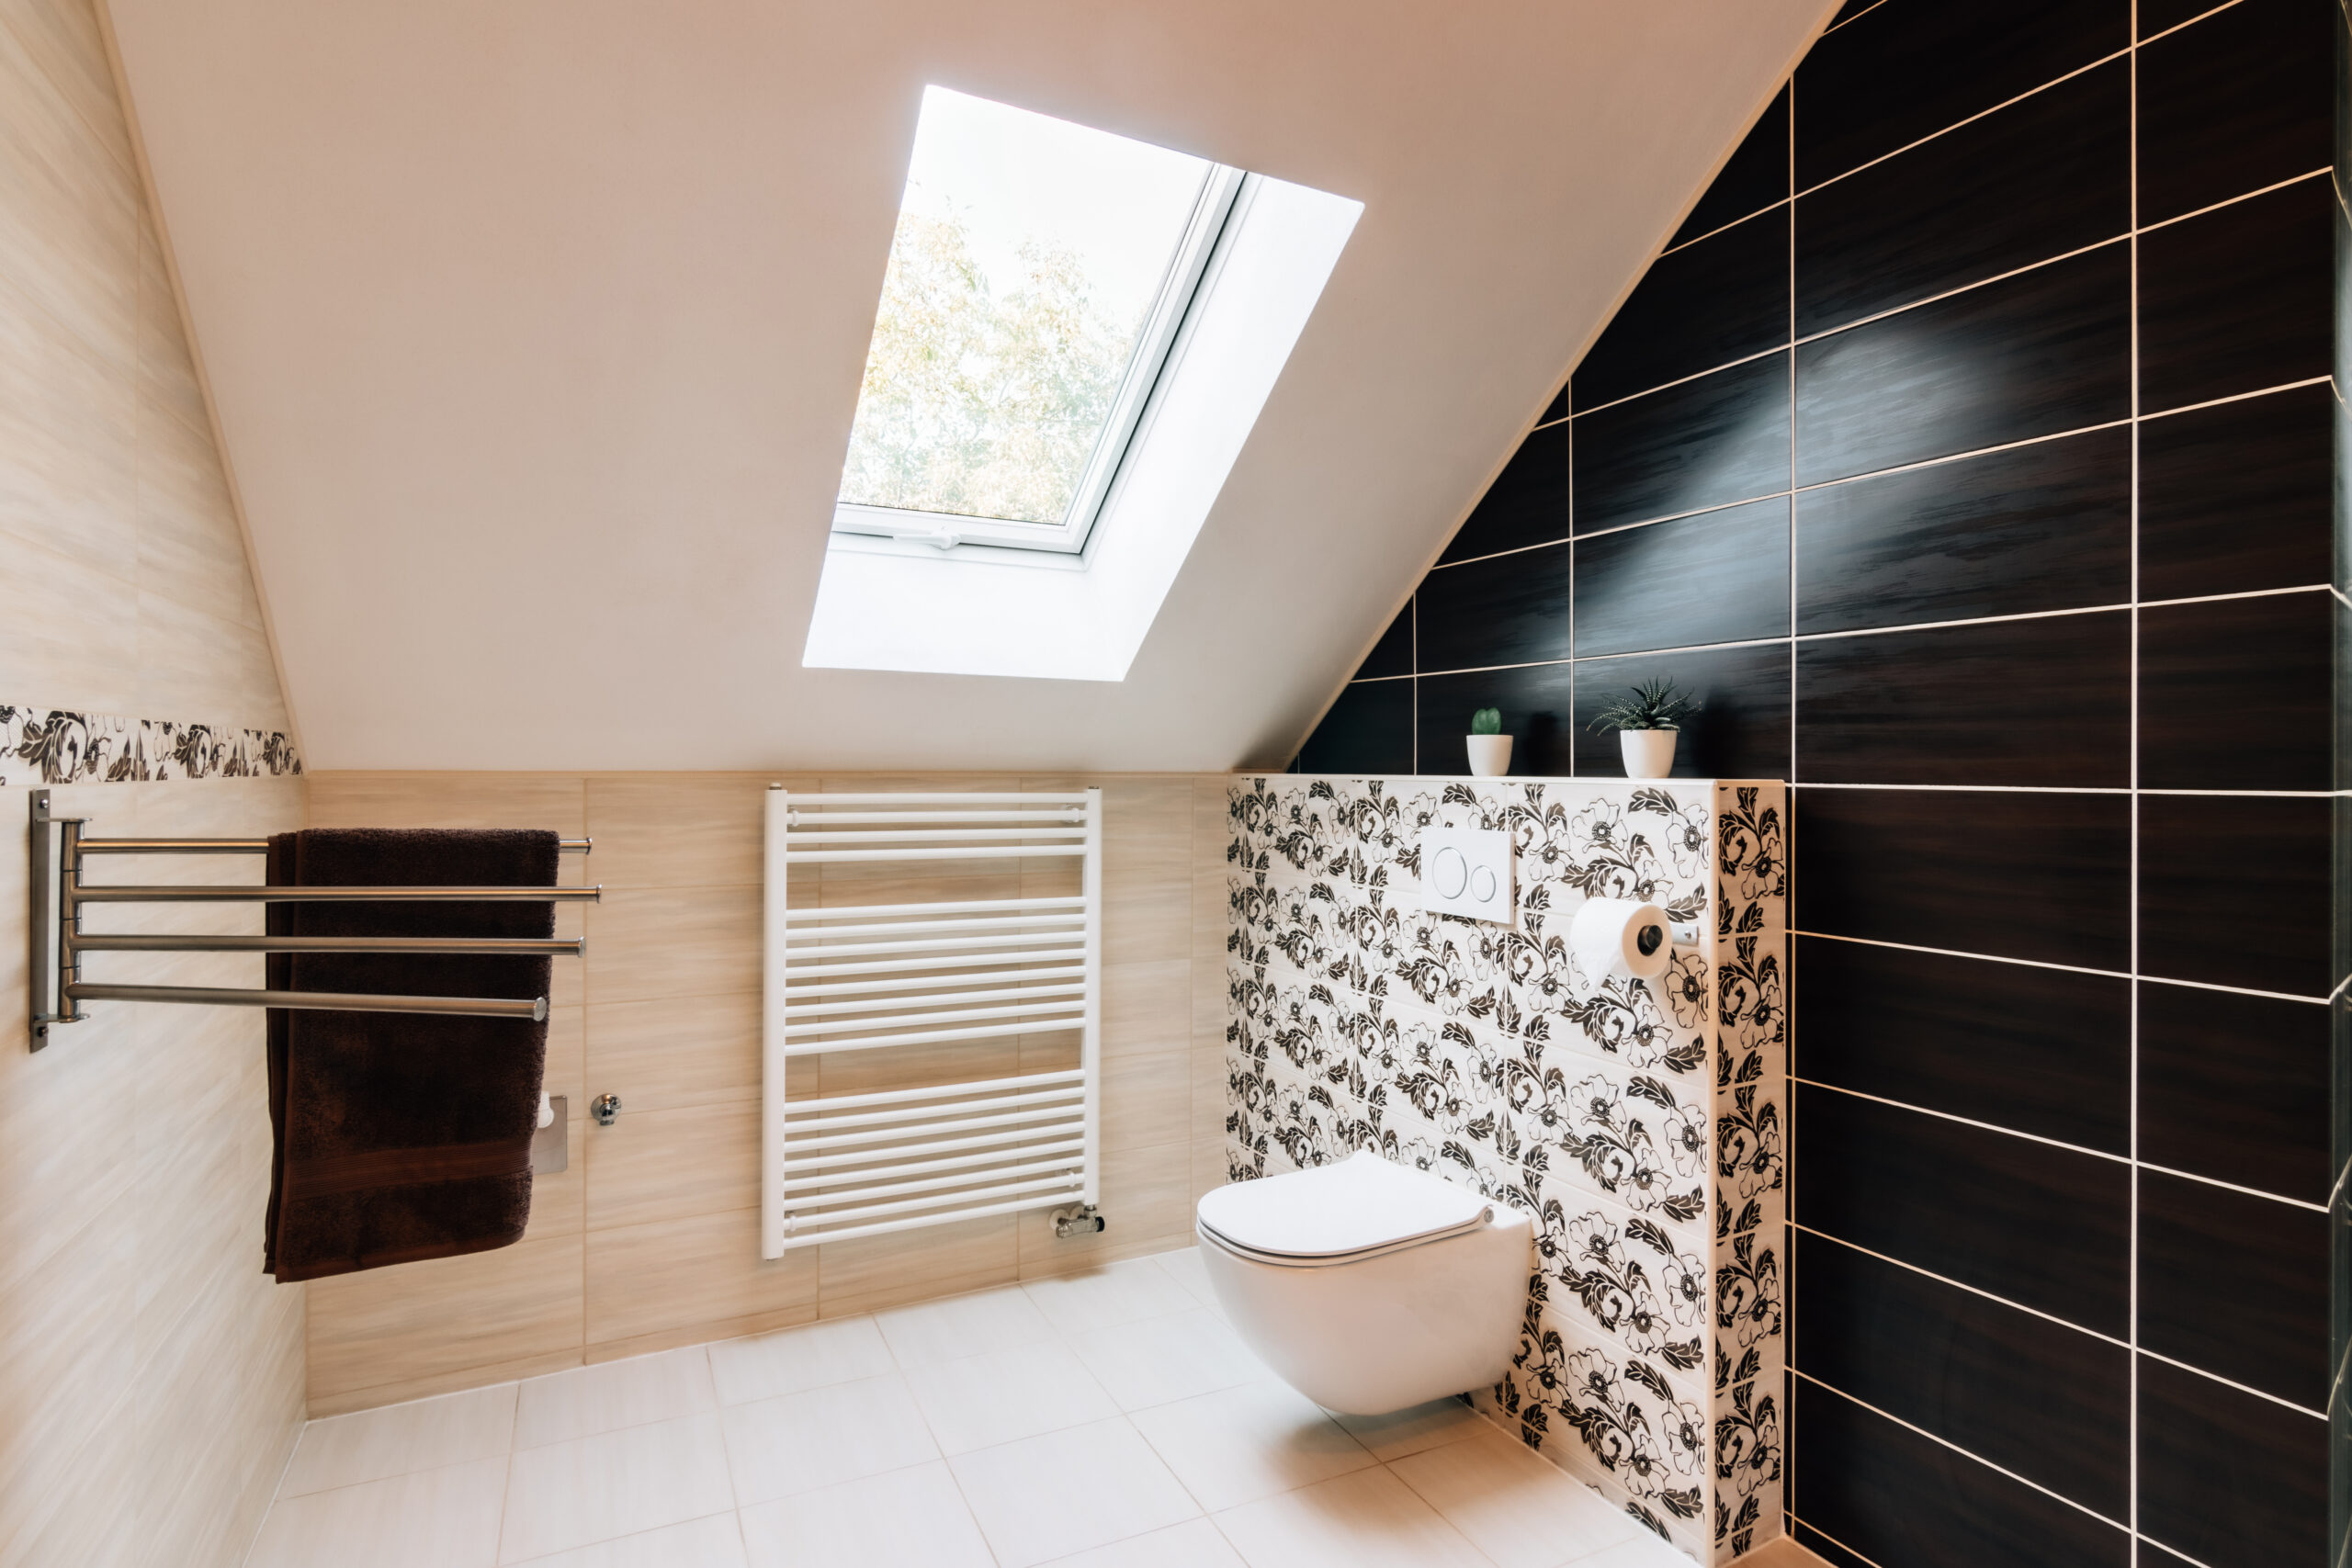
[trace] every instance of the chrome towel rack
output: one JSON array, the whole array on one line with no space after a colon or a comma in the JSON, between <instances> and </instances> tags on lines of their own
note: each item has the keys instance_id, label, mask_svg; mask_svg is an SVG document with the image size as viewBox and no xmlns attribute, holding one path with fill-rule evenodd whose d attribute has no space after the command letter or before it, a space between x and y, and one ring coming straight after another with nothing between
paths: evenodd
<instances>
[{"instance_id":1,"label":"chrome towel rack","mask_svg":"<svg viewBox=\"0 0 2352 1568\"><path fill-rule=\"evenodd\" d=\"M1101 789L1057 794L795 794L773 785L767 798L763 1257L814 1244L1062 1204L1096 1205L1100 1160ZM794 907L789 891L809 878L800 868L890 862L948 862L1016 858L1079 858L1080 892L1028 897ZM873 1092L794 1100L785 1090L789 1063L842 1052L929 1051L922 1059L935 1081ZM955 1057L967 1043L1073 1032L1079 1036L1077 1068L958 1079Z\"/></svg>"},{"instance_id":2,"label":"chrome towel rack","mask_svg":"<svg viewBox=\"0 0 2352 1568\"><path fill-rule=\"evenodd\" d=\"M106 1000L546 1020L548 999L444 997L93 983L81 979L81 955L95 952L157 953L356 953L582 955L585 939L390 937L85 932L80 928L83 907L100 904L350 902L597 902L602 887L433 886L270 886L255 885L85 885L85 858L111 854L267 854L267 839L98 838L84 833L88 818L53 816L50 790L30 792L29 1027L32 1050L43 1048L53 1026L86 1019L82 1002ZM560 840L563 852L587 854L593 840Z\"/></svg>"}]
</instances>

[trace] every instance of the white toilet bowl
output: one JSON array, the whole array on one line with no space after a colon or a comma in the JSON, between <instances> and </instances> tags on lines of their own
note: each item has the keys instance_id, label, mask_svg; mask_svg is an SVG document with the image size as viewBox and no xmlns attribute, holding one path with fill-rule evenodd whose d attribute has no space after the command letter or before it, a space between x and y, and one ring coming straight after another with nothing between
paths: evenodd
<instances>
[{"instance_id":1,"label":"white toilet bowl","mask_svg":"<svg viewBox=\"0 0 2352 1568\"><path fill-rule=\"evenodd\" d=\"M1474 1190L1362 1151L1344 1162L1215 1190L1199 1201L1195 1226L1207 1272L1229 1322L1257 1355L1300 1393L1330 1410L1355 1415L1380 1414L1496 1383L1508 1367L1523 1321L1532 1259L1532 1222L1527 1214L1495 1205Z\"/></svg>"}]
</instances>

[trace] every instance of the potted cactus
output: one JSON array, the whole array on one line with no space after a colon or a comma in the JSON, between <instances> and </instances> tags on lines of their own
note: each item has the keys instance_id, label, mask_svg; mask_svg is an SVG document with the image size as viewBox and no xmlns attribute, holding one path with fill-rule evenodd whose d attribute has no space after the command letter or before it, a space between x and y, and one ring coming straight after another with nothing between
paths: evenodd
<instances>
[{"instance_id":1,"label":"potted cactus","mask_svg":"<svg viewBox=\"0 0 2352 1568\"><path fill-rule=\"evenodd\" d=\"M1603 710L1589 726L1591 731L1618 730L1626 777L1646 779L1666 777L1671 773L1680 726L1702 708L1701 701L1680 694L1670 678L1643 682Z\"/></svg>"},{"instance_id":2,"label":"potted cactus","mask_svg":"<svg viewBox=\"0 0 2352 1568\"><path fill-rule=\"evenodd\" d=\"M1466 737L1470 773L1476 777L1498 777L1508 773L1513 738L1502 732L1500 711L1494 707L1486 707L1476 711L1471 720L1470 734Z\"/></svg>"}]
</instances>

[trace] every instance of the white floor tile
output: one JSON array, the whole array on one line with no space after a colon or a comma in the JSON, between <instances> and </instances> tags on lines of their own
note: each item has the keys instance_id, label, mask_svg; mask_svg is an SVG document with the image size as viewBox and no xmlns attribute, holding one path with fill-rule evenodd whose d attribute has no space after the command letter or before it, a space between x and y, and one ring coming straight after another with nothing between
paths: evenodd
<instances>
[{"instance_id":1,"label":"white floor tile","mask_svg":"<svg viewBox=\"0 0 2352 1568\"><path fill-rule=\"evenodd\" d=\"M944 1453L951 1455L1117 1416L1120 1408L1077 1357L1058 1343L1046 1343L937 1363L911 1370L904 1375Z\"/></svg>"},{"instance_id":2,"label":"white floor tile","mask_svg":"<svg viewBox=\"0 0 2352 1568\"><path fill-rule=\"evenodd\" d=\"M520 1386L513 1443L517 1449L535 1447L716 1409L708 1354L700 1346L673 1351L591 1366L525 1381Z\"/></svg>"},{"instance_id":3,"label":"white floor tile","mask_svg":"<svg viewBox=\"0 0 2352 1568\"><path fill-rule=\"evenodd\" d=\"M1363 1416L1334 1413L1340 1425L1381 1460L1389 1460L1498 1429L1459 1400L1448 1398L1380 1416Z\"/></svg>"},{"instance_id":4,"label":"white floor tile","mask_svg":"<svg viewBox=\"0 0 2352 1568\"><path fill-rule=\"evenodd\" d=\"M807 1390L747 1404L728 1406L723 1412L728 1459L740 1504L748 1506L936 1460L941 1452L902 1378L893 1375Z\"/></svg>"},{"instance_id":5,"label":"white floor tile","mask_svg":"<svg viewBox=\"0 0 2352 1568\"><path fill-rule=\"evenodd\" d=\"M1222 1305L1208 1277L1205 1267L1196 1246L1152 1256L1152 1259L1173 1278L1204 1306L1222 1314Z\"/></svg>"},{"instance_id":6,"label":"white floor tile","mask_svg":"<svg viewBox=\"0 0 2352 1568\"><path fill-rule=\"evenodd\" d=\"M515 1568L747 1568L742 1532L736 1514L731 1511L528 1561Z\"/></svg>"},{"instance_id":7,"label":"white floor tile","mask_svg":"<svg viewBox=\"0 0 2352 1568\"><path fill-rule=\"evenodd\" d=\"M717 1342L707 1347L718 1395L723 1404L741 1404L813 1388L888 1374L897 1368L871 1317L859 1316L813 1324L754 1337Z\"/></svg>"},{"instance_id":8,"label":"white floor tile","mask_svg":"<svg viewBox=\"0 0 2352 1568\"><path fill-rule=\"evenodd\" d=\"M1132 1411L1251 1382L1269 1381L1274 1376L1216 1314L1196 1306L1179 1313L1085 1332L1070 1337L1072 1348L1124 1409Z\"/></svg>"},{"instance_id":9,"label":"white floor tile","mask_svg":"<svg viewBox=\"0 0 2352 1568\"><path fill-rule=\"evenodd\" d=\"M1245 1563L1211 1520L1200 1518L1053 1561L1045 1568L1247 1568Z\"/></svg>"},{"instance_id":10,"label":"white floor tile","mask_svg":"<svg viewBox=\"0 0 2352 1568\"><path fill-rule=\"evenodd\" d=\"M1385 1468L1374 1468L1258 1501L1214 1516L1216 1524L1251 1568L1493 1568L1487 1559L1454 1529Z\"/></svg>"},{"instance_id":11,"label":"white floor tile","mask_svg":"<svg viewBox=\"0 0 2352 1568\"><path fill-rule=\"evenodd\" d=\"M1557 1568L1645 1534L1644 1529L1592 1490L1504 1432L1492 1430L1397 1459L1390 1465L1395 1473L1502 1568Z\"/></svg>"},{"instance_id":12,"label":"white floor tile","mask_svg":"<svg viewBox=\"0 0 2352 1568\"><path fill-rule=\"evenodd\" d=\"M497 1562L501 1506L508 1462L501 1457L281 1499L270 1509L247 1560L247 1568L412 1568L418 1563L438 1568L489 1568Z\"/></svg>"},{"instance_id":13,"label":"white floor tile","mask_svg":"<svg viewBox=\"0 0 2352 1568\"><path fill-rule=\"evenodd\" d=\"M1201 1513L1194 1502L1133 1427L1121 1417L988 1449L952 1459L951 1467L1002 1568L1023 1568L1172 1525Z\"/></svg>"},{"instance_id":14,"label":"white floor tile","mask_svg":"<svg viewBox=\"0 0 2352 1568\"><path fill-rule=\"evenodd\" d=\"M734 1505L718 1415L707 1413L516 1451L512 1458L499 1562L512 1563L729 1510Z\"/></svg>"},{"instance_id":15,"label":"white floor tile","mask_svg":"<svg viewBox=\"0 0 2352 1568\"><path fill-rule=\"evenodd\" d=\"M745 1508L741 1518L752 1568L814 1568L837 1564L846 1568L994 1568L994 1559L945 1464L934 1462L843 1483Z\"/></svg>"},{"instance_id":16,"label":"white floor tile","mask_svg":"<svg viewBox=\"0 0 2352 1568\"><path fill-rule=\"evenodd\" d=\"M1577 1561L1575 1568L1690 1568L1693 1559L1644 1529L1634 1539ZM1809 1553L1804 1561L1818 1563L1820 1560Z\"/></svg>"},{"instance_id":17,"label":"white floor tile","mask_svg":"<svg viewBox=\"0 0 2352 1568\"><path fill-rule=\"evenodd\" d=\"M1057 1331L1020 1286L1011 1286L885 1311L874 1319L902 1368L1051 1341Z\"/></svg>"},{"instance_id":18,"label":"white floor tile","mask_svg":"<svg viewBox=\"0 0 2352 1568\"><path fill-rule=\"evenodd\" d=\"M1134 1258L1082 1273L1024 1282L1023 1288L1057 1331L1070 1335L1198 1308L1196 1301L1172 1276L1148 1258Z\"/></svg>"},{"instance_id":19,"label":"white floor tile","mask_svg":"<svg viewBox=\"0 0 2352 1568\"><path fill-rule=\"evenodd\" d=\"M277 1495L286 1497L482 1459L503 1457L507 1452L516 1408L516 1385L505 1384L316 1420L306 1425Z\"/></svg>"},{"instance_id":20,"label":"white floor tile","mask_svg":"<svg viewBox=\"0 0 2352 1568\"><path fill-rule=\"evenodd\" d=\"M1315 1404L1283 1384L1260 1382L1136 1412L1130 1419L1204 1508L1213 1512L1373 1465L1379 1462Z\"/></svg>"}]
</instances>

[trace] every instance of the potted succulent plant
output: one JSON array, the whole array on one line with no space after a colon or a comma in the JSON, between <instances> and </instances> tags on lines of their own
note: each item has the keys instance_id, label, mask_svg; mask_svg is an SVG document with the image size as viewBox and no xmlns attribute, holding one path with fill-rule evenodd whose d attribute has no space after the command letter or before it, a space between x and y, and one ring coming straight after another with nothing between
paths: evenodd
<instances>
[{"instance_id":1,"label":"potted succulent plant","mask_svg":"<svg viewBox=\"0 0 2352 1568\"><path fill-rule=\"evenodd\" d=\"M1474 713L1466 739L1471 774L1479 777L1498 777L1508 773L1513 738L1501 730L1501 716L1498 708L1486 706Z\"/></svg>"},{"instance_id":2,"label":"potted succulent plant","mask_svg":"<svg viewBox=\"0 0 2352 1568\"><path fill-rule=\"evenodd\" d=\"M1701 702L1679 694L1671 679L1661 679L1638 684L1631 694L1611 704L1590 723L1591 731L1618 730L1625 774L1631 778L1665 778L1671 772L1680 726L1701 709Z\"/></svg>"}]
</instances>

